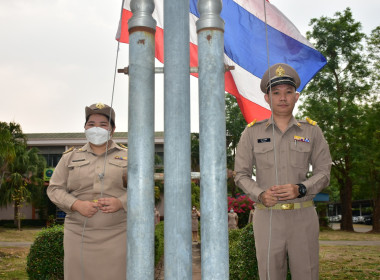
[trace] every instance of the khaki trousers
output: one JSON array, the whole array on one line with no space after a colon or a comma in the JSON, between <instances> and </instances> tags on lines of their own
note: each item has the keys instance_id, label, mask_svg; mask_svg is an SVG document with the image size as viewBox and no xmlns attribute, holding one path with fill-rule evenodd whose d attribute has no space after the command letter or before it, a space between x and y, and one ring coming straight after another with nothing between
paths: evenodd
<instances>
[{"instance_id":1,"label":"khaki trousers","mask_svg":"<svg viewBox=\"0 0 380 280\"><path fill-rule=\"evenodd\" d=\"M317 214L314 207L292 210L264 210L258 209L254 212L253 223L256 251L260 280L285 280L287 272L287 255L289 258L289 265L292 277L292 280L318 280L319 276L319 223ZM269 252L269 272L268 269L268 250ZM270 232L271 230L271 240L269 240ZM268 279L268 271L270 276Z\"/></svg>"}]
</instances>

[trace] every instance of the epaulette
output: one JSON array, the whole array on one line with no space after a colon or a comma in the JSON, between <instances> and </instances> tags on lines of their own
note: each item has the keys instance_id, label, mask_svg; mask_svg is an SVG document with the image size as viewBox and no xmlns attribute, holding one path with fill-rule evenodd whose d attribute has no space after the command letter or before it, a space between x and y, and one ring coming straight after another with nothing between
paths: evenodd
<instances>
[{"instance_id":1,"label":"epaulette","mask_svg":"<svg viewBox=\"0 0 380 280\"><path fill-rule=\"evenodd\" d=\"M247 127L251 127L256 123L257 119L254 119L252 122L247 125Z\"/></svg>"},{"instance_id":2,"label":"epaulette","mask_svg":"<svg viewBox=\"0 0 380 280\"><path fill-rule=\"evenodd\" d=\"M119 146L125 149L127 149L129 148L121 143L118 143Z\"/></svg>"},{"instance_id":3,"label":"epaulette","mask_svg":"<svg viewBox=\"0 0 380 280\"><path fill-rule=\"evenodd\" d=\"M73 151L74 150L74 146L73 146L64 152L62 153L65 154L66 154Z\"/></svg>"},{"instance_id":4,"label":"epaulette","mask_svg":"<svg viewBox=\"0 0 380 280\"><path fill-rule=\"evenodd\" d=\"M306 116L306 121L310 124L314 126L318 123L317 122L312 120L313 119L311 119L307 117Z\"/></svg>"}]
</instances>

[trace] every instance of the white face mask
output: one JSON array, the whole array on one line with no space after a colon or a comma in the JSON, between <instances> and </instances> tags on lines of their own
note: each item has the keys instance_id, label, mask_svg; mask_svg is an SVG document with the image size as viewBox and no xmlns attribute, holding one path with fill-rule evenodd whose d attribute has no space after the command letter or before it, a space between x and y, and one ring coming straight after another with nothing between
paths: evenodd
<instances>
[{"instance_id":1,"label":"white face mask","mask_svg":"<svg viewBox=\"0 0 380 280\"><path fill-rule=\"evenodd\" d=\"M93 144L96 145L101 145L107 142L110 138L110 131L100 127L93 127L86 130L85 129L85 134L88 141Z\"/></svg>"}]
</instances>

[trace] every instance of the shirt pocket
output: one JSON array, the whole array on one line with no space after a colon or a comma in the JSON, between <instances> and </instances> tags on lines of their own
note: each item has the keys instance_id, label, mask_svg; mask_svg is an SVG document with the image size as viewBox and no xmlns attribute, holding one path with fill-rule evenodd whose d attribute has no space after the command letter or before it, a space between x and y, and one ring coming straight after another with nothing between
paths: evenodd
<instances>
[{"instance_id":1,"label":"shirt pocket","mask_svg":"<svg viewBox=\"0 0 380 280\"><path fill-rule=\"evenodd\" d=\"M113 183L119 186L125 186L126 184L125 179L126 181L127 171L127 162L126 160L114 159L110 159L109 162L109 174L111 179L112 177L112 183ZM123 181L123 177L124 175L124 179Z\"/></svg>"},{"instance_id":2,"label":"shirt pocket","mask_svg":"<svg viewBox=\"0 0 380 280\"><path fill-rule=\"evenodd\" d=\"M270 141L266 143L258 143L254 145L254 152L256 160L256 168L259 169L265 169L270 168L273 166L274 158L273 145Z\"/></svg>"},{"instance_id":3,"label":"shirt pocket","mask_svg":"<svg viewBox=\"0 0 380 280\"><path fill-rule=\"evenodd\" d=\"M290 142L290 162L292 166L299 168L308 169L309 167L309 158L311 151L311 144L307 142L303 142L299 141L295 142L294 141Z\"/></svg>"},{"instance_id":4,"label":"shirt pocket","mask_svg":"<svg viewBox=\"0 0 380 280\"><path fill-rule=\"evenodd\" d=\"M69 171L68 180L68 186L69 191L72 191L81 187L81 182L84 182L83 177L89 176L89 163L91 163L87 160L73 160L68 166Z\"/></svg>"}]
</instances>

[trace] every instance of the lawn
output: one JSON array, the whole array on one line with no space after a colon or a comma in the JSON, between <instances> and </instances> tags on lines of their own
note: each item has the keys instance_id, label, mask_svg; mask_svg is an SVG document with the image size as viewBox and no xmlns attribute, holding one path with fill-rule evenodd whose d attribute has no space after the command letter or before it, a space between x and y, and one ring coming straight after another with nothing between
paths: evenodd
<instances>
[{"instance_id":1,"label":"lawn","mask_svg":"<svg viewBox=\"0 0 380 280\"><path fill-rule=\"evenodd\" d=\"M320 245L320 279L349 280L359 279L370 280L375 280L380 279L380 270L379 266L380 260L380 246L352 246ZM26 258L29 251L29 247L0 247L0 279L10 280L17 279L28 279L26 271ZM351 232L347 232L336 230L323 230L320 234L320 240L332 240L361 241L365 240L370 241L380 241L380 234ZM33 242L40 229L36 228L24 228L21 232L14 229L0 227L0 242Z\"/></svg>"},{"instance_id":2,"label":"lawn","mask_svg":"<svg viewBox=\"0 0 380 280\"><path fill-rule=\"evenodd\" d=\"M15 279L28 279L26 271L26 262L27 256L29 252L29 247L0 247L0 279L14 280ZM33 242L37 234L41 229L39 228L24 228L19 232L17 229L0 227L0 242Z\"/></svg>"}]
</instances>

